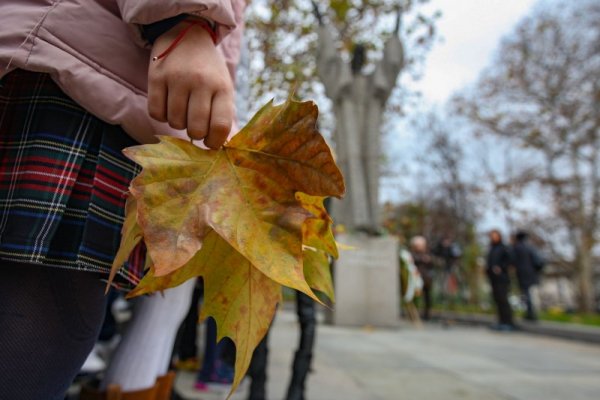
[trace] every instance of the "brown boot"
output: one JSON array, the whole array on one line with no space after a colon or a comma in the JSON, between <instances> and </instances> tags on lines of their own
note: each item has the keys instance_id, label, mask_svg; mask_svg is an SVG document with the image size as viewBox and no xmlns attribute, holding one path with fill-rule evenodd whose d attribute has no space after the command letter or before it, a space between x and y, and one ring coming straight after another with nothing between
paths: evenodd
<instances>
[{"instance_id":1,"label":"brown boot","mask_svg":"<svg viewBox=\"0 0 600 400\"><path fill-rule=\"evenodd\" d=\"M112 384L108 386L106 391L101 391L98 389L86 385L82 386L80 394L80 400L157 400L158 383L150 388L141 390L122 392L119 386Z\"/></svg>"},{"instance_id":2,"label":"brown boot","mask_svg":"<svg viewBox=\"0 0 600 400\"><path fill-rule=\"evenodd\" d=\"M88 384L81 386L80 396L80 400L122 400L120 386L111 384L107 387L106 391L100 391L99 389L95 388Z\"/></svg>"},{"instance_id":3,"label":"brown boot","mask_svg":"<svg viewBox=\"0 0 600 400\"><path fill-rule=\"evenodd\" d=\"M173 388L176 375L175 371L170 371L165 375L161 376L157 378L156 382L157 390L156 400L170 400Z\"/></svg>"}]
</instances>

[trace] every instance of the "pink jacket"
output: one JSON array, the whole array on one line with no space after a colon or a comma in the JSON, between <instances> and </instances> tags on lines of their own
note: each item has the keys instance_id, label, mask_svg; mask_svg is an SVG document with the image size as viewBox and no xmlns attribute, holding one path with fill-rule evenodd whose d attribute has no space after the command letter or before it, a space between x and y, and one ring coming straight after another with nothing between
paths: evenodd
<instances>
[{"instance_id":1,"label":"pink jacket","mask_svg":"<svg viewBox=\"0 0 600 400\"><path fill-rule=\"evenodd\" d=\"M0 77L16 68L49 73L62 90L85 109L108 123L121 125L128 134L137 141L145 143L154 141L154 135L163 134L184 137L185 133L171 129L168 125L152 120L147 113L147 72L150 50L139 34L138 24L148 24L184 13L205 16L218 24L219 47L232 74L238 61L244 0L1 0L0 5Z\"/></svg>"}]
</instances>

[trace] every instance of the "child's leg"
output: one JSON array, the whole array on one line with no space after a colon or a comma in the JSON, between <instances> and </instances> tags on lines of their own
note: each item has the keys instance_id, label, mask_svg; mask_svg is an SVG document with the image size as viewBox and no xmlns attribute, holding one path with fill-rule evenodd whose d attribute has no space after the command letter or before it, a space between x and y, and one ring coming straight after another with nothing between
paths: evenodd
<instances>
[{"instance_id":1,"label":"child's leg","mask_svg":"<svg viewBox=\"0 0 600 400\"><path fill-rule=\"evenodd\" d=\"M36 399L63 400L66 391L95 343L103 320L105 307L104 286L97 275L91 273L26 264L3 262L0 266L0 398L15 400Z\"/></svg>"},{"instance_id":2,"label":"child's leg","mask_svg":"<svg viewBox=\"0 0 600 400\"><path fill-rule=\"evenodd\" d=\"M198 334L199 310L200 301L202 297L203 291L202 287L197 282L193 291L191 304L187 314L179 330L179 343L175 343L177 347L176 354L181 362L190 359L194 359L198 356L198 352L196 343Z\"/></svg>"},{"instance_id":3,"label":"child's leg","mask_svg":"<svg viewBox=\"0 0 600 400\"><path fill-rule=\"evenodd\" d=\"M189 307L194 286L194 280L190 280L180 286L164 291L164 295L159 293L139 299L134 310L133 317L107 369L103 385L114 384L120 385L123 391L134 391L148 388L154 385L157 377L166 374L177 331Z\"/></svg>"}]
</instances>

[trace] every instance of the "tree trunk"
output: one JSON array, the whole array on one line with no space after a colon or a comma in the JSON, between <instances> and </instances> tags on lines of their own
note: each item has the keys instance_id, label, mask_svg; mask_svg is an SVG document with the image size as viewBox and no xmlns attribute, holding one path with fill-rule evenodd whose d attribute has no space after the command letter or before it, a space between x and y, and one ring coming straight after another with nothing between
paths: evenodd
<instances>
[{"instance_id":1,"label":"tree trunk","mask_svg":"<svg viewBox=\"0 0 600 400\"><path fill-rule=\"evenodd\" d=\"M479 305L480 301L481 273L479 265L474 261L468 268L468 274L469 296L469 304L474 305Z\"/></svg>"},{"instance_id":2,"label":"tree trunk","mask_svg":"<svg viewBox=\"0 0 600 400\"><path fill-rule=\"evenodd\" d=\"M589 313L595 311L594 274L594 269L592 252L590 247L583 245L578 258L579 270L580 305L580 311Z\"/></svg>"}]
</instances>

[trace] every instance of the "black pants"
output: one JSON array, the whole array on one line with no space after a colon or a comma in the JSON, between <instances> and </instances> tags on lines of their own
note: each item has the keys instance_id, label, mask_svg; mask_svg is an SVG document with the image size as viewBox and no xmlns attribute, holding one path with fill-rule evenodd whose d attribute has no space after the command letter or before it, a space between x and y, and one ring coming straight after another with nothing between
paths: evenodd
<instances>
[{"instance_id":1,"label":"black pants","mask_svg":"<svg viewBox=\"0 0 600 400\"><path fill-rule=\"evenodd\" d=\"M493 298L497 308L498 320L499 324L509 325L513 325L512 309L508 300L508 295L509 291L510 283L508 282L497 280L491 280Z\"/></svg>"},{"instance_id":2,"label":"black pants","mask_svg":"<svg viewBox=\"0 0 600 400\"><path fill-rule=\"evenodd\" d=\"M316 313L314 300L300 292L296 292L296 309L301 330L299 347L295 354L292 369L292 378L288 387L288 391L286 397L287 400L303 400L305 384L307 376L310 370L315 339L316 331ZM268 339L269 331L267 334L255 349L249 370L249 374L252 380L248 400L265 400L266 396L266 372L268 360Z\"/></svg>"},{"instance_id":3,"label":"black pants","mask_svg":"<svg viewBox=\"0 0 600 400\"><path fill-rule=\"evenodd\" d=\"M103 319L105 308L104 285L96 274L35 265L21 264L0 261L0 399L21 400L63 400L66 391L90 352L98 336Z\"/></svg>"},{"instance_id":4,"label":"black pants","mask_svg":"<svg viewBox=\"0 0 600 400\"><path fill-rule=\"evenodd\" d=\"M286 400L304 400L305 384L311 368L316 332L316 318L315 303L313 299L301 292L296 292L297 298L297 313L301 331L299 347L295 354L292 367L292 378L289 385Z\"/></svg>"},{"instance_id":5,"label":"black pants","mask_svg":"<svg viewBox=\"0 0 600 400\"><path fill-rule=\"evenodd\" d=\"M521 287L522 297L526 305L526 312L525 319L532 321L537 320L537 314L533 302L531 294L531 286L524 286L526 287Z\"/></svg>"},{"instance_id":6,"label":"black pants","mask_svg":"<svg viewBox=\"0 0 600 400\"><path fill-rule=\"evenodd\" d=\"M423 306L422 319L426 321L430 319L430 315L432 304L432 291L431 284L425 284L423 287L423 299L424 303Z\"/></svg>"}]
</instances>

